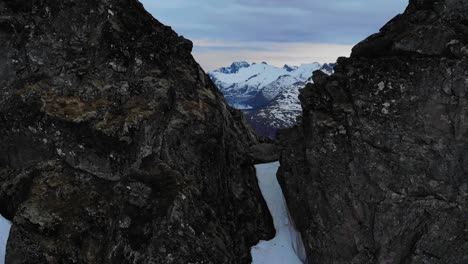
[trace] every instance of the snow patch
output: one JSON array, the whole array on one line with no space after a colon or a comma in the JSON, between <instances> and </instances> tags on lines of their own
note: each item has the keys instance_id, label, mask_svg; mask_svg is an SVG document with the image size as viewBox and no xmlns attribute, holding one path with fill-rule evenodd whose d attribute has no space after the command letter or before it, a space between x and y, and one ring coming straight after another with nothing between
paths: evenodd
<instances>
[{"instance_id":1,"label":"snow patch","mask_svg":"<svg viewBox=\"0 0 468 264\"><path fill-rule=\"evenodd\" d=\"M5 263L5 259L7 242L8 239L11 226L11 222L6 219L2 216L0 214L0 264L4 264Z\"/></svg>"},{"instance_id":2,"label":"snow patch","mask_svg":"<svg viewBox=\"0 0 468 264\"><path fill-rule=\"evenodd\" d=\"M272 216L276 233L275 237L269 241L261 241L255 246L251 248L252 264L302 264L306 261L306 256L304 247L300 233L295 228L291 217L281 188L276 177L277 171L280 165L278 161L272 163L256 165L256 173L260 189Z\"/></svg>"},{"instance_id":3,"label":"snow patch","mask_svg":"<svg viewBox=\"0 0 468 264\"><path fill-rule=\"evenodd\" d=\"M253 109L253 107L249 105L240 103L233 103L231 106L236 109L243 110L248 110Z\"/></svg>"}]
</instances>

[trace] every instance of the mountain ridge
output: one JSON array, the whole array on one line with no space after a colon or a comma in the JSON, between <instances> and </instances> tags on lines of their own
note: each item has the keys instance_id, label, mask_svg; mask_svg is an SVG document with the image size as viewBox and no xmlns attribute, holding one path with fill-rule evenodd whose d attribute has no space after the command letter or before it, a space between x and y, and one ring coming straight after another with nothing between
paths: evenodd
<instances>
[{"instance_id":1,"label":"mountain ridge","mask_svg":"<svg viewBox=\"0 0 468 264\"><path fill-rule=\"evenodd\" d=\"M208 72L208 74L222 92L228 99L230 98L249 99L250 98L259 92L266 86L278 80L279 77L284 76L289 76L296 79L298 81L306 81L311 75L313 71L318 69L323 66L318 63L303 64L300 66L288 66L282 68L270 65L265 62L259 63L261 64L255 63L250 64L244 61L232 63L230 67L225 67L212 71Z\"/></svg>"},{"instance_id":2,"label":"mountain ridge","mask_svg":"<svg viewBox=\"0 0 468 264\"><path fill-rule=\"evenodd\" d=\"M303 64L299 66L292 66L285 64L282 68L270 65L265 62L258 64L242 61L233 63L228 67L223 67L219 69L208 73L210 77L215 83L224 95L229 104L235 108L240 109L245 113L247 120L260 135L274 138L278 129L282 129L291 127L296 123L296 119L301 112L296 109L300 108L300 103L298 97L299 93L299 89L303 88L307 83L312 82L312 73L316 70L320 70L328 74L332 74L334 64L325 64L315 63Z\"/></svg>"}]
</instances>

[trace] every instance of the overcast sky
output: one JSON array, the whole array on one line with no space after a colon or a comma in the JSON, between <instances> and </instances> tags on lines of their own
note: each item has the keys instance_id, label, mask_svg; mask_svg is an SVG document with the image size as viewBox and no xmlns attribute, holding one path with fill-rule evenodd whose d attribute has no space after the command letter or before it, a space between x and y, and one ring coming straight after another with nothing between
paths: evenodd
<instances>
[{"instance_id":1,"label":"overcast sky","mask_svg":"<svg viewBox=\"0 0 468 264\"><path fill-rule=\"evenodd\" d=\"M298 65L302 63L319 62L334 62L338 56L349 56L352 46L369 35L378 31L385 23L396 15L404 11L409 0L220 0L141 0L147 10L163 23L172 27L176 32L193 41L195 46L193 54L206 71L228 65L234 61L244 60L250 62L259 62L263 61L280 66L284 64Z\"/></svg>"}]
</instances>

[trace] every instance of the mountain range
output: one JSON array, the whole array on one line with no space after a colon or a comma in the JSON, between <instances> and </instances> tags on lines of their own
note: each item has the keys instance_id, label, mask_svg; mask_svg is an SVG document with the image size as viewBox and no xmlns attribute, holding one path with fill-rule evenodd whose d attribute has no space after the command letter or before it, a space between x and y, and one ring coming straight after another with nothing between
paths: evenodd
<instances>
[{"instance_id":1,"label":"mountain range","mask_svg":"<svg viewBox=\"0 0 468 264\"><path fill-rule=\"evenodd\" d=\"M271 65L265 62L251 64L244 61L232 63L229 67L224 67L207 73L224 95L228 103L233 107L242 110L252 127L261 135L275 138L277 130L293 126L301 112L301 106L298 98L299 94L299 90L312 81L312 73L318 69L328 74L332 74L334 64L323 64L317 63L303 64L299 66L292 66L285 64L282 68Z\"/></svg>"},{"instance_id":2,"label":"mountain range","mask_svg":"<svg viewBox=\"0 0 468 264\"><path fill-rule=\"evenodd\" d=\"M271 67L266 64L236 63L217 72L215 82L227 84L232 97L244 98L245 111L251 117L256 111L272 122L300 106L291 102L300 94L301 121L291 128L280 131L275 141L260 137L247 125L241 111L229 106L220 91L192 56L193 43L152 17L138 0L99 0L89 1L63 0L0 0L0 96L0 264L51 263L95 264L198 263L247 264L269 263L440 264L468 264L468 0L411 0L404 13L395 17L378 32L355 46L349 58L339 58L330 77L331 65Z\"/></svg>"}]
</instances>

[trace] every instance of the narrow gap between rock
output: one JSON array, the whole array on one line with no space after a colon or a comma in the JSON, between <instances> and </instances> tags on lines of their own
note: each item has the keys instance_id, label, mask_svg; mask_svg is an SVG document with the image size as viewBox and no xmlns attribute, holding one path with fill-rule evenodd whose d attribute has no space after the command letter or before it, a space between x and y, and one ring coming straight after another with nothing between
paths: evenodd
<instances>
[{"instance_id":1,"label":"narrow gap between rock","mask_svg":"<svg viewBox=\"0 0 468 264\"><path fill-rule=\"evenodd\" d=\"M295 228L294 223L290 215L283 193L276 176L280 163L278 162L262 164L255 165L258 182L261 191L272 217L276 233L275 237L271 240L267 241L261 241L251 249L252 260L252 264L303 264L306 259L306 255L305 250L300 233Z\"/></svg>"}]
</instances>

